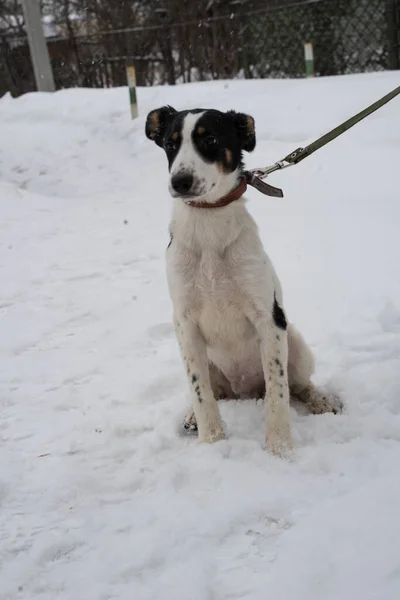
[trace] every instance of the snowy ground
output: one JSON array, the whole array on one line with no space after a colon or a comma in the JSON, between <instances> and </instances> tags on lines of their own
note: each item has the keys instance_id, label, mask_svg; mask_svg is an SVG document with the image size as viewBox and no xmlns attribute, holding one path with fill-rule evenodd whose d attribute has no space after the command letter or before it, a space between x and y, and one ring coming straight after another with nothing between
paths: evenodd
<instances>
[{"instance_id":1,"label":"snowy ground","mask_svg":"<svg viewBox=\"0 0 400 600\"><path fill-rule=\"evenodd\" d=\"M271 178L271 183L284 187L285 199L276 201L250 190L248 207L259 223L262 238L283 282L287 312L313 347L318 361L314 382L341 393L347 409L342 416L308 416L292 408L297 455L291 464L272 457L262 449L264 435L263 406L254 402L221 404L229 440L208 447L180 434L179 427L188 402L185 378L171 326L171 309L163 266L171 201L166 190L167 172L164 154L143 136L146 111L168 102L177 108L200 107L245 110L255 117L259 146L246 162L250 167L268 164L318 136L398 85L399 72L305 81L256 81L220 82L139 90L140 120L131 123L126 88L105 91L71 90L52 95L30 94L14 100L6 96L0 100L0 599L5 600L398 600L400 596L400 210L399 186L400 99L394 101L301 165Z\"/></svg>"}]
</instances>

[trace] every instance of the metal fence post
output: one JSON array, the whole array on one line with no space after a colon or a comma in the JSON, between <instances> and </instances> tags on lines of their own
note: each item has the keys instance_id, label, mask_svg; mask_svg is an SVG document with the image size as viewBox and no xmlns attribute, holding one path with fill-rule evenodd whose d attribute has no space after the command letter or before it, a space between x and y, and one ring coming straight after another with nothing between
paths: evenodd
<instances>
[{"instance_id":1,"label":"metal fence post","mask_svg":"<svg viewBox=\"0 0 400 600\"><path fill-rule=\"evenodd\" d=\"M387 59L387 69L396 70L400 68L400 41L399 26L400 28L399 17L400 7L398 4L398 0L385 0L386 6L387 37L387 48L388 52Z\"/></svg>"},{"instance_id":2,"label":"metal fence post","mask_svg":"<svg viewBox=\"0 0 400 600\"><path fill-rule=\"evenodd\" d=\"M55 86L47 46L43 30L41 19L40 9L38 0L22 0L25 23L34 71L36 84L38 91L55 92Z\"/></svg>"}]
</instances>

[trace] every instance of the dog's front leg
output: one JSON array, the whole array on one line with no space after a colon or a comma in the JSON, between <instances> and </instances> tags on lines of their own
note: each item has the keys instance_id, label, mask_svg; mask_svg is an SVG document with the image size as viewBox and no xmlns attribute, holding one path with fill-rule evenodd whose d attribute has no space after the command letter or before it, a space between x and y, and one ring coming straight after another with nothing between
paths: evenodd
<instances>
[{"instance_id":1,"label":"dog's front leg","mask_svg":"<svg viewBox=\"0 0 400 600\"><path fill-rule=\"evenodd\" d=\"M266 387L265 403L266 407L266 447L271 453L283 457L289 457L293 447L290 420L290 398L288 380L288 342L286 329L275 324L274 319L263 318L257 321L256 327L260 340L260 350Z\"/></svg>"},{"instance_id":2,"label":"dog's front leg","mask_svg":"<svg viewBox=\"0 0 400 600\"><path fill-rule=\"evenodd\" d=\"M205 340L201 334L197 325L184 316L180 317L175 317L174 322L176 333L184 363L186 368L195 416L196 418L200 441L211 443L225 438L222 425L219 409L211 387L207 353Z\"/></svg>"}]
</instances>

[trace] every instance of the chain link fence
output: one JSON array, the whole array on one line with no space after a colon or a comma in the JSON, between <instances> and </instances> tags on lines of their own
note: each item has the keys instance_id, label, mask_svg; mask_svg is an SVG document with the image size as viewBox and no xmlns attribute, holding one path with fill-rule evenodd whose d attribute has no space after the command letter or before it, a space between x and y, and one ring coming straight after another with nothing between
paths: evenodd
<instances>
[{"instance_id":1,"label":"chain link fence","mask_svg":"<svg viewBox=\"0 0 400 600\"><path fill-rule=\"evenodd\" d=\"M304 43L313 43L316 76L323 76L400 68L400 0L308 0L304 2L247 12L237 12L227 16L219 16L199 21L180 23L159 22L147 27L135 27L91 35L47 40L57 88L78 86L95 87L108 87L126 85L125 65L127 60L134 60L138 85L143 86L229 78L301 77L305 76ZM8 90L16 95L35 89L27 42L25 38L0 35L0 94Z\"/></svg>"}]
</instances>

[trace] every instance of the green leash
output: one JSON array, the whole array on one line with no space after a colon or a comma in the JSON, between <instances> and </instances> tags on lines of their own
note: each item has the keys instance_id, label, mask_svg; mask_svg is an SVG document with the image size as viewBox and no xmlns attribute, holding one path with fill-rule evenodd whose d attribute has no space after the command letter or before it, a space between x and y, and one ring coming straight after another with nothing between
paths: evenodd
<instances>
[{"instance_id":1,"label":"green leash","mask_svg":"<svg viewBox=\"0 0 400 600\"><path fill-rule=\"evenodd\" d=\"M270 174L274 172L297 164L342 134L400 94L400 86L395 89L371 105L321 137L304 148L299 148L271 166L263 168L250 170L245 173L249 184L257 188L260 192L279 197L283 197L283 192L278 188L274 188L261 180L265 178Z\"/></svg>"}]
</instances>

